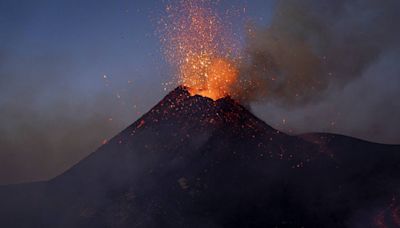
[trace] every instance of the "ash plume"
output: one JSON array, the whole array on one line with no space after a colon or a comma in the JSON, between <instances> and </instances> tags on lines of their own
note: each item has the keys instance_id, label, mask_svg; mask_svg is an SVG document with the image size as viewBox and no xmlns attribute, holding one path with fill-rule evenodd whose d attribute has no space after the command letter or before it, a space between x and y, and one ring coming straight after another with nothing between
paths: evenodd
<instances>
[{"instance_id":1,"label":"ash plume","mask_svg":"<svg viewBox=\"0 0 400 228\"><path fill-rule=\"evenodd\" d=\"M337 89L357 78L361 77L372 66L389 53L400 48L400 32L397 28L400 17L398 13L400 2L396 0L380 1L369 0L363 1L356 0L352 1L342 0L337 1L319 0L307 0L303 1L289 0L283 0L278 3L276 12L269 26L265 28L252 25L248 26L248 38L245 57L246 61L241 68L240 93L236 96L244 103L259 101L272 101L284 106L302 105L321 100L329 89Z\"/></svg>"}]
</instances>

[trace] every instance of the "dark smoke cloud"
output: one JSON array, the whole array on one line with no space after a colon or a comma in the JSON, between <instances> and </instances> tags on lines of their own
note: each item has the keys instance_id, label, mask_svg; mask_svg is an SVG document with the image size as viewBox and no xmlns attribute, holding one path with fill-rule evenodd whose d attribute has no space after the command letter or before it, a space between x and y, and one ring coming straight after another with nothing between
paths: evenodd
<instances>
[{"instance_id":1,"label":"dark smoke cloud","mask_svg":"<svg viewBox=\"0 0 400 228\"><path fill-rule=\"evenodd\" d=\"M398 29L400 1L394 0L381 1L369 0L340 0L336 1L324 0L283 0L278 2L277 9L270 25L266 29L255 26L248 26L248 43L246 57L247 61L241 69L242 85L247 89L239 96L244 102L261 101L272 101L284 106L303 105L310 102L319 101L331 90L340 88L355 79L362 77L367 70L389 51L399 50L400 44L400 30Z\"/></svg>"},{"instance_id":2,"label":"dark smoke cloud","mask_svg":"<svg viewBox=\"0 0 400 228\"><path fill-rule=\"evenodd\" d=\"M48 29L41 29L34 23L49 12L55 15L69 8L62 5L53 9L45 9L47 4L24 0L11 10L7 6L1 7L3 20L0 41L0 185L28 180L47 179L61 172L98 147L103 139L112 136L134 121L140 114L133 113L138 110L143 114L166 94L159 91L161 77L146 70L157 67L159 63L143 58L147 51L139 52L140 59L109 50L127 49L128 45L135 42L142 46L145 38L117 42L113 39L94 42L108 34L119 35L113 30L106 32L104 25L119 28L120 23L109 23L104 14L93 11L93 7L102 5L85 3L87 11L75 11L70 8L66 17L44 17L42 24ZM285 0L280 1L271 25L267 28L250 26L247 50L249 62L242 68L243 78L250 77L253 83L244 82L248 91L241 96L247 101L268 101L268 104L260 102L254 110L263 120L281 130L296 133L314 131L335 132L380 142L400 143L400 101L400 84L399 45L398 12L400 0L372 1ZM140 83L128 88L127 106L121 107L115 97L115 90L97 91L90 87L105 88L95 84L102 74L110 71L127 80L133 76ZM101 29L97 33L92 30L93 24L83 24L83 29L71 19L81 22L88 16L89 11L104 19L104 24L93 20ZM61 27L52 34L51 43L57 42L57 46L51 48L36 40L44 38L47 33ZM145 66L141 76L130 68L131 64ZM124 20L132 27L135 34L139 31L131 24L136 20ZM87 84L87 75L95 75L95 79ZM77 44L68 41L80 34ZM288 109L289 104L297 104L296 109ZM336 122L336 130L331 128L331 120ZM107 6L103 12L115 12ZM282 125L282 118L286 118L286 125ZM122 62L116 67L112 67L116 62ZM128 106L136 104L137 110ZM55 27L51 21L59 21ZM139 49L131 48L133 54ZM113 116L112 123L106 120ZM163 70L163 77L169 76ZM59 40L61 36L68 38ZM1 1L0 5L8 1Z\"/></svg>"},{"instance_id":3,"label":"dark smoke cloud","mask_svg":"<svg viewBox=\"0 0 400 228\"><path fill-rule=\"evenodd\" d=\"M367 70L362 77L357 78L340 88L329 90L319 102L310 102L292 109L272 103L261 103L253 104L253 111L260 117L276 128L289 133L296 134L308 132L330 132L343 134L364 139L375 142L398 144L400 143L400 121L398 117L400 116L400 103L398 99L400 96L400 67L396 67L400 54L392 52L380 57L380 59Z\"/></svg>"}]
</instances>

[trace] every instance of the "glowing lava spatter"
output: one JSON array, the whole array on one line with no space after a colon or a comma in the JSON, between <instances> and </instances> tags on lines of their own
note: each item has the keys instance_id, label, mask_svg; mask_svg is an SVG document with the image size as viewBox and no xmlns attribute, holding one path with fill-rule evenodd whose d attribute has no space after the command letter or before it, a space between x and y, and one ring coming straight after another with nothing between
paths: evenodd
<instances>
[{"instance_id":1,"label":"glowing lava spatter","mask_svg":"<svg viewBox=\"0 0 400 228\"><path fill-rule=\"evenodd\" d=\"M215 100L232 94L232 88L238 77L238 72L237 67L239 56L238 46L234 40L228 25L224 24L215 9L217 5L208 0L177 0L176 4L166 6L167 16L160 20L162 38L161 38L166 56L169 62L176 66L179 75L178 82L188 88L191 95L201 95L211 98Z\"/></svg>"}]
</instances>

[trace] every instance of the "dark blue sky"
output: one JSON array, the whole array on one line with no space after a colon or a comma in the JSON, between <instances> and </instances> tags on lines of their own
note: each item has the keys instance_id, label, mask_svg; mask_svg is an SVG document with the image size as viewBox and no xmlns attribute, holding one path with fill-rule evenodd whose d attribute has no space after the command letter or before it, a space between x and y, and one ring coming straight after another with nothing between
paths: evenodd
<instances>
[{"instance_id":1,"label":"dark blue sky","mask_svg":"<svg viewBox=\"0 0 400 228\"><path fill-rule=\"evenodd\" d=\"M159 38L155 35L156 23L164 9L164 4L160 1L132 1L128 0L106 1L96 1L92 0L80 1L28 1L1 1L0 16L1 33L0 37L1 63L1 99L7 100L21 93L30 93L29 99L44 105L49 101L53 101L60 96L70 101L91 99L99 93L128 93L125 102L130 102L135 98L135 104L143 106L147 108L165 94L162 83L169 81L170 77L167 66L160 51ZM222 1L221 9L235 5L242 5L247 7L247 13L265 25L271 16L273 2L263 1ZM103 75L107 76L112 88L106 88ZM128 81L132 82L128 87Z\"/></svg>"},{"instance_id":2,"label":"dark blue sky","mask_svg":"<svg viewBox=\"0 0 400 228\"><path fill-rule=\"evenodd\" d=\"M154 105L166 94L164 83L172 79L172 70L163 59L159 38L156 34L157 20L162 16L166 1L156 0L139 1L135 0L0 0L0 168L0 184L5 183L47 178L61 172L97 148L103 140L112 136L133 122ZM349 42L343 42L350 48L367 39L367 52L378 43L395 43L374 56L373 60L356 79L329 94L323 102L289 109L275 106L271 103L260 103L252 106L254 113L276 128L292 133L311 131L329 131L387 143L400 143L399 121L400 109L398 99L400 88L398 43L380 39L383 35L398 40L398 34L394 28L382 26L394 21L391 17L386 20L385 16L397 1L388 0L386 5L370 0L366 1L366 7L358 7L358 1L346 0L334 1L320 1L306 0L309 5L319 5L309 10L334 31L340 31L332 35L333 39L342 40L341 34L351 34ZM220 9L246 7L246 16L234 21L237 31L242 31L246 21L250 19L262 28L269 26L276 11L276 0L221 0ZM335 13L342 12L335 17L325 16L324 10ZM354 58L349 60L357 62L358 50L354 49ZM292 27L304 29L303 33L307 33L307 27ZM284 25L287 18L282 21L276 25ZM332 46L344 44L339 41ZM285 0L289 4L297 1ZM348 47L337 47L344 50Z\"/></svg>"},{"instance_id":3,"label":"dark blue sky","mask_svg":"<svg viewBox=\"0 0 400 228\"><path fill-rule=\"evenodd\" d=\"M0 183L10 181L47 177L60 172L98 147L103 140L112 136L134 121L161 99L166 93L163 83L172 80L171 69L164 61L158 36L156 34L157 22L162 15L165 5L163 1L103 0L42 0L38 1L22 0L1 0L0 5L0 110L1 116L0 163L4 170L9 170L13 175L3 172L0 176ZM265 24L271 16L274 1L221 1L221 8L246 5L248 14ZM240 31L242 25L237 25Z\"/></svg>"}]
</instances>

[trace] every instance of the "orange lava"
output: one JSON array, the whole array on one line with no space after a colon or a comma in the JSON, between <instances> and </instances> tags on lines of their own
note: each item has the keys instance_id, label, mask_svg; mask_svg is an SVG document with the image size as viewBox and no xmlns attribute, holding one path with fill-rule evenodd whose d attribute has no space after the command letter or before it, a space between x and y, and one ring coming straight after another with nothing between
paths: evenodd
<instances>
[{"instance_id":1,"label":"orange lava","mask_svg":"<svg viewBox=\"0 0 400 228\"><path fill-rule=\"evenodd\" d=\"M178 83L188 88L191 95L199 95L208 97L215 100L227 96L231 94L233 86L238 79L238 46L233 38L234 37L230 32L229 26L224 25L221 18L214 9L218 7L210 0L178 0L175 5L167 5L166 10L168 16L160 21L162 33L161 40L164 45L166 57L176 68L178 72Z\"/></svg>"},{"instance_id":2,"label":"orange lava","mask_svg":"<svg viewBox=\"0 0 400 228\"><path fill-rule=\"evenodd\" d=\"M238 71L235 66L233 62L222 58L213 58L215 59L210 59L206 66L202 66L203 60L198 58L197 62L191 62L187 64L183 64L181 69L182 79L182 84L188 88L191 95L199 95L211 98L211 99L215 100L229 95L231 91L232 86L237 80Z\"/></svg>"}]
</instances>

